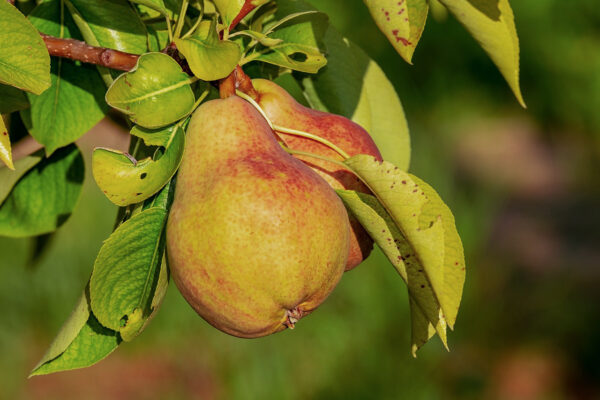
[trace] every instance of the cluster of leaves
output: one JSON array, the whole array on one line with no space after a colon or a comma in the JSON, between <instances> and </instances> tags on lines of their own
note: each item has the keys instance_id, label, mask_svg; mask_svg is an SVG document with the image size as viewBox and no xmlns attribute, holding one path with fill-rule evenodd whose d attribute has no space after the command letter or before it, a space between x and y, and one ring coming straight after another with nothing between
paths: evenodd
<instances>
[{"instance_id":1,"label":"cluster of leaves","mask_svg":"<svg viewBox=\"0 0 600 400\"><path fill-rule=\"evenodd\" d=\"M68 218L77 201L83 180L83 159L74 142L106 115L111 107L125 114L131 124L131 145L128 153L99 147L92 155L93 178L109 200L120 207L114 231L101 248L80 302L32 374L42 374L88 366L104 358L122 342L134 339L144 328L163 300L168 281L168 269L164 258L165 226L185 143L185 130L190 115L201 102L218 96L212 82L226 77L240 64L253 76L274 79L306 106L346 116L367 129L383 152L385 163L366 156L355 156L343 162L372 189L372 196L349 191L338 192L350 212L356 216L390 260L408 286L411 301L413 353L436 333L446 346L446 328L454 326L464 282L464 257L452 214L432 188L406 171L411 157L408 129L399 98L378 65L331 26L326 16L300 0L228 0L198 1L176 0L113 0L100 4L93 0L45 0L29 11L0 1L0 24L9 28L0 33L0 113L7 115L0 123L0 157L10 167L0 169L0 234L19 238L53 232ZM517 45L509 4L501 0L497 20L479 9L492 1L442 0L449 10L456 13L497 63L518 96L518 84L506 59L506 40L499 32L505 29L512 45ZM60 58L50 59L38 32L61 38L83 39L89 44L141 55L134 70L121 73ZM409 61L427 16L427 1L407 0L408 10L391 15L389 9L405 2L365 1L381 28L398 48L399 53ZM10 142L29 134L44 146L44 150L12 163ZM253 9L238 25L241 10L250 4ZM177 47L177 58L166 54L171 42Z\"/></svg>"}]
</instances>

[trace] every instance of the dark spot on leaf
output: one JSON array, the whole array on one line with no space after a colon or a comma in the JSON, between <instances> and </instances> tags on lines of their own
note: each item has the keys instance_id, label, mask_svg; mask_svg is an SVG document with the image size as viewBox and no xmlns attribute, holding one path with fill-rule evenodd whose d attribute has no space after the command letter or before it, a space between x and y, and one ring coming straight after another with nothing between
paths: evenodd
<instances>
[{"instance_id":1,"label":"dark spot on leaf","mask_svg":"<svg viewBox=\"0 0 600 400\"><path fill-rule=\"evenodd\" d=\"M136 196L142 195L142 193L136 193Z\"/></svg>"},{"instance_id":2,"label":"dark spot on leaf","mask_svg":"<svg viewBox=\"0 0 600 400\"><path fill-rule=\"evenodd\" d=\"M291 59L298 62L305 62L308 58L308 57L305 53L299 52L295 52L289 55L290 60Z\"/></svg>"},{"instance_id":3,"label":"dark spot on leaf","mask_svg":"<svg viewBox=\"0 0 600 400\"><path fill-rule=\"evenodd\" d=\"M6 132L3 132L4 137L5 136L9 134L5 131Z\"/></svg>"},{"instance_id":4,"label":"dark spot on leaf","mask_svg":"<svg viewBox=\"0 0 600 400\"><path fill-rule=\"evenodd\" d=\"M140 179L145 179L147 175L148 174L144 172L144 174L143 172L140 176Z\"/></svg>"},{"instance_id":5,"label":"dark spot on leaf","mask_svg":"<svg viewBox=\"0 0 600 400\"><path fill-rule=\"evenodd\" d=\"M406 184L407 183L405 179L404 181L403 179L402 184Z\"/></svg>"},{"instance_id":6,"label":"dark spot on leaf","mask_svg":"<svg viewBox=\"0 0 600 400\"><path fill-rule=\"evenodd\" d=\"M424 286L422 283L421 288L425 288L425 284Z\"/></svg>"},{"instance_id":7,"label":"dark spot on leaf","mask_svg":"<svg viewBox=\"0 0 600 400\"><path fill-rule=\"evenodd\" d=\"M125 327L127 324L128 320L128 316L126 315L124 315L120 320L120 327Z\"/></svg>"}]
</instances>

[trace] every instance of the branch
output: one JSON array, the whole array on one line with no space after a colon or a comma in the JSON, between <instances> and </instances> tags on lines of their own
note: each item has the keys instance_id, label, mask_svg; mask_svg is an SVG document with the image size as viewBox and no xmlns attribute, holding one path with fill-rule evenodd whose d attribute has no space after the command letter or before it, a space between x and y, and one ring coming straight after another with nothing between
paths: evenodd
<instances>
[{"instance_id":1,"label":"branch","mask_svg":"<svg viewBox=\"0 0 600 400\"><path fill-rule=\"evenodd\" d=\"M49 53L52 56L67 58L87 63L91 63L113 69L124 71L129 71L136 65L139 55L127 53L116 50L91 46L82 41L71 39L63 39L54 37L44 34L40 34L45 43Z\"/></svg>"},{"instance_id":2,"label":"branch","mask_svg":"<svg viewBox=\"0 0 600 400\"><path fill-rule=\"evenodd\" d=\"M229 28L230 31L234 29L240 21L256 7L253 3L254 3L254 0L246 0L242 8L239 13L234 19L230 25Z\"/></svg>"}]
</instances>

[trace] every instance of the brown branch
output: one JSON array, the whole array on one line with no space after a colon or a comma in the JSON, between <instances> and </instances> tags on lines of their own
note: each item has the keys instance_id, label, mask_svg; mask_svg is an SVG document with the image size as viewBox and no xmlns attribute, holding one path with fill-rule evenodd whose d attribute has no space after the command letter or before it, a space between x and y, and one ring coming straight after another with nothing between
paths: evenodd
<instances>
[{"instance_id":1,"label":"brown branch","mask_svg":"<svg viewBox=\"0 0 600 400\"><path fill-rule=\"evenodd\" d=\"M133 69L137 62L139 55L127 53L112 49L91 46L82 41L71 39L63 39L54 37L44 34L40 34L45 43L49 53L52 56L62 57L103 66L112 69L127 71Z\"/></svg>"},{"instance_id":2,"label":"brown branch","mask_svg":"<svg viewBox=\"0 0 600 400\"><path fill-rule=\"evenodd\" d=\"M253 3L256 1L254 0L246 0L239 13L234 19L230 25L229 28L230 31L234 29L240 21L256 7Z\"/></svg>"}]
</instances>

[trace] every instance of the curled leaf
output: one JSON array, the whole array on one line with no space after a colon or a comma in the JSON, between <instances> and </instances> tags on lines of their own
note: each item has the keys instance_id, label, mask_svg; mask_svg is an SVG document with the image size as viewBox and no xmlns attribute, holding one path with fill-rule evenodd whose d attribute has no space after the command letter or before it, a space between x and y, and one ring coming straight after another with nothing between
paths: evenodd
<instances>
[{"instance_id":1,"label":"curled leaf","mask_svg":"<svg viewBox=\"0 0 600 400\"><path fill-rule=\"evenodd\" d=\"M154 132L137 127L132 130L132 134L140 137L149 145L163 146L165 149L164 153L157 161L149 157L138 161L127 154L116 150L101 148L95 149L92 158L92 165L93 175L98 185L105 195L114 203L121 206L138 203L147 199L159 191L175 173L182 159L185 140L184 130L177 126L171 126Z\"/></svg>"}]
</instances>

